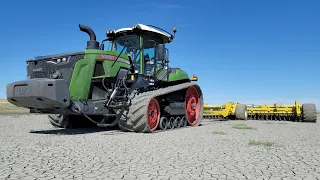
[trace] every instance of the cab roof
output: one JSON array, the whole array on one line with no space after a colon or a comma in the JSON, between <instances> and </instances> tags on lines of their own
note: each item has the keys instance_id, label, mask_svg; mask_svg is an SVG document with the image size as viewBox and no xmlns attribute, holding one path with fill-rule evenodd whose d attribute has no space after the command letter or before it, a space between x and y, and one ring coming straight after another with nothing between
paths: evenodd
<instances>
[{"instance_id":1,"label":"cab roof","mask_svg":"<svg viewBox=\"0 0 320 180\"><path fill-rule=\"evenodd\" d=\"M115 37L120 37L125 35L136 34L141 32L145 35L146 35L159 42L160 43L170 43L173 39L175 37L168 32L160 28L151 25L137 24L136 24L131 27L122 28L117 30L115 30L107 31L107 36L117 38Z\"/></svg>"}]
</instances>

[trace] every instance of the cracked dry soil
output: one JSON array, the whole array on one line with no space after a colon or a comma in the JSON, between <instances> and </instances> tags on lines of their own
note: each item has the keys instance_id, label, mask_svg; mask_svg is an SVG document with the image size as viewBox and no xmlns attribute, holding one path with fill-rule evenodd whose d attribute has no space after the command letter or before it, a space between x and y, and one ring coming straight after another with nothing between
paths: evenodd
<instances>
[{"instance_id":1,"label":"cracked dry soil","mask_svg":"<svg viewBox=\"0 0 320 180\"><path fill-rule=\"evenodd\" d=\"M0 116L0 179L142 179L240 179L320 179L320 143L319 138L320 124L272 121L270 124L265 121L223 121L203 120L202 126L168 131L150 134L126 133L116 130L99 128L78 130L64 130L52 127L45 116L39 115L25 115L21 116ZM271 146L249 144L250 141L272 142ZM231 127L236 124L245 124L254 129L238 129Z\"/></svg>"}]
</instances>

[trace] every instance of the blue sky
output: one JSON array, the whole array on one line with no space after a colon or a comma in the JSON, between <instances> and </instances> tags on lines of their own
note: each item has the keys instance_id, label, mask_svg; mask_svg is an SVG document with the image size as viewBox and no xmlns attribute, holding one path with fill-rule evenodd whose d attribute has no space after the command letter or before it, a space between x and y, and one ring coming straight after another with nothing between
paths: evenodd
<instances>
[{"instance_id":1,"label":"blue sky","mask_svg":"<svg viewBox=\"0 0 320 180\"><path fill-rule=\"evenodd\" d=\"M0 9L0 51L1 55L0 78L0 98L6 98L6 83L26 78L26 60L37 56L81 50L85 48L88 36L79 30L78 25L80 23L89 26L94 29L100 42L105 36L105 31L109 29L116 29L130 26L136 23L151 24L158 26L170 31L175 25L177 29L177 34L174 42L168 46L170 50L171 67L179 67L187 71L191 77L194 72L199 78L199 83L203 89L205 101L211 104L222 104L228 101L237 101L250 104L281 102L285 104L293 104L295 99L302 103L313 102L320 108L320 35L319 12L320 1L309 1L275 0L263 1L245 0L177 1L153 1L149 0L135 1L85 1L79 0L75 2L58 0L50 1L23 1L11 0L2 2Z\"/></svg>"}]
</instances>

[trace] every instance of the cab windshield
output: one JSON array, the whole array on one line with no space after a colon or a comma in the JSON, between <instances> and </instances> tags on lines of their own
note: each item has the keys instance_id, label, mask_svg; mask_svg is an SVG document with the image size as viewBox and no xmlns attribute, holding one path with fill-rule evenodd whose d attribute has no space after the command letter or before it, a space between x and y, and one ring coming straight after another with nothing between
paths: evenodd
<instances>
[{"instance_id":1,"label":"cab windshield","mask_svg":"<svg viewBox=\"0 0 320 180\"><path fill-rule=\"evenodd\" d=\"M109 50L119 52L119 54L122 50L122 54L125 54L131 57L135 65L135 71L141 73L140 64L140 39L139 35L133 34L135 35L127 35L119 37L118 37L109 44ZM143 74L150 76L154 75L158 70L162 68L162 62L159 61L157 57L157 49L158 43L154 40L148 36L144 36L143 41L143 58L144 62L143 67Z\"/></svg>"},{"instance_id":2,"label":"cab windshield","mask_svg":"<svg viewBox=\"0 0 320 180\"><path fill-rule=\"evenodd\" d=\"M126 35L128 36L124 36L116 38L114 41L110 42L108 50L115 51L120 53L122 50L122 54L125 54L129 56L133 59L133 61L137 59L140 53L139 48L140 50L139 36L137 35Z\"/></svg>"}]
</instances>

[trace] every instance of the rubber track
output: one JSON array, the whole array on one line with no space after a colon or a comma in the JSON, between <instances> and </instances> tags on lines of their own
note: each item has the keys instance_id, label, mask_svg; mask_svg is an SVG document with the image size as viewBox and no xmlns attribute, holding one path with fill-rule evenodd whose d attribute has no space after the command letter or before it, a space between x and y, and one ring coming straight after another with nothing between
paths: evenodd
<instances>
[{"instance_id":1,"label":"rubber track","mask_svg":"<svg viewBox=\"0 0 320 180\"><path fill-rule=\"evenodd\" d=\"M151 99L159 96L171 93L177 91L189 88L189 87L194 86L198 87L200 89L199 85L196 85L198 84L191 82L187 82L189 83L185 83L168 87L155 90L142 93L141 93L132 99L131 102L132 103L127 109L123 108L120 113L121 113L118 124L122 131L126 131L144 133L151 133L148 123L147 115L147 111L148 105ZM197 121L201 121L202 114L198 117L201 118ZM202 97L202 92L198 91L200 94ZM202 111L199 112L202 113ZM160 101L159 104L160 106Z\"/></svg>"}]
</instances>

